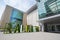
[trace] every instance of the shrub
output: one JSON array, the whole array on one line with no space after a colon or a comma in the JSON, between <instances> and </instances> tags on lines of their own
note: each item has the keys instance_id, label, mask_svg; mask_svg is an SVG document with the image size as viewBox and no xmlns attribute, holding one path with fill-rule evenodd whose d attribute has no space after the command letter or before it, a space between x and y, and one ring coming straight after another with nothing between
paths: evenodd
<instances>
[{"instance_id":1,"label":"shrub","mask_svg":"<svg viewBox=\"0 0 60 40\"><path fill-rule=\"evenodd\" d=\"M17 24L16 25L14 32L15 34L18 30L18 33L20 33L20 26L21 25Z\"/></svg>"},{"instance_id":2,"label":"shrub","mask_svg":"<svg viewBox=\"0 0 60 40\"><path fill-rule=\"evenodd\" d=\"M12 33L12 23L6 23L4 30L5 33L9 33L7 32Z\"/></svg>"},{"instance_id":3,"label":"shrub","mask_svg":"<svg viewBox=\"0 0 60 40\"><path fill-rule=\"evenodd\" d=\"M39 26L35 26L36 30L36 32L39 32Z\"/></svg>"}]
</instances>

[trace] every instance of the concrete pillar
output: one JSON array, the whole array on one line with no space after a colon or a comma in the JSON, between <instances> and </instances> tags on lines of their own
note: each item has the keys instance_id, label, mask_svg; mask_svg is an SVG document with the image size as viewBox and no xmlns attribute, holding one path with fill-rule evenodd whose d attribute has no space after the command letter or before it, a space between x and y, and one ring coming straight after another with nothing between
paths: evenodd
<instances>
[{"instance_id":1,"label":"concrete pillar","mask_svg":"<svg viewBox=\"0 0 60 40\"><path fill-rule=\"evenodd\" d=\"M27 23L27 13L23 13L23 26L26 27Z\"/></svg>"},{"instance_id":2,"label":"concrete pillar","mask_svg":"<svg viewBox=\"0 0 60 40\"><path fill-rule=\"evenodd\" d=\"M55 31L59 31L58 30L56 26L55 24Z\"/></svg>"},{"instance_id":3,"label":"concrete pillar","mask_svg":"<svg viewBox=\"0 0 60 40\"><path fill-rule=\"evenodd\" d=\"M21 33L22 31L22 26L21 24L20 31Z\"/></svg>"},{"instance_id":4,"label":"concrete pillar","mask_svg":"<svg viewBox=\"0 0 60 40\"><path fill-rule=\"evenodd\" d=\"M36 32L36 28L34 27L33 26L33 31Z\"/></svg>"},{"instance_id":5,"label":"concrete pillar","mask_svg":"<svg viewBox=\"0 0 60 40\"><path fill-rule=\"evenodd\" d=\"M40 31L44 32L44 23L40 22Z\"/></svg>"}]
</instances>

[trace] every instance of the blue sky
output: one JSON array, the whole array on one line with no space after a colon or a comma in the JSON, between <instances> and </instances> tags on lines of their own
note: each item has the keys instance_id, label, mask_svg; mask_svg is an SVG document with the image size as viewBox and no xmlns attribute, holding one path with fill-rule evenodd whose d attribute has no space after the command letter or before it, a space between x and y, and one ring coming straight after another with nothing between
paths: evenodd
<instances>
[{"instance_id":1,"label":"blue sky","mask_svg":"<svg viewBox=\"0 0 60 40\"><path fill-rule=\"evenodd\" d=\"M36 1L34 0L0 0L0 20L1 18L1 17L7 4L20 10L26 12L29 8L35 4L36 4Z\"/></svg>"},{"instance_id":2,"label":"blue sky","mask_svg":"<svg viewBox=\"0 0 60 40\"><path fill-rule=\"evenodd\" d=\"M5 2L2 0L0 0L0 20L2 15L2 14L5 8Z\"/></svg>"}]
</instances>

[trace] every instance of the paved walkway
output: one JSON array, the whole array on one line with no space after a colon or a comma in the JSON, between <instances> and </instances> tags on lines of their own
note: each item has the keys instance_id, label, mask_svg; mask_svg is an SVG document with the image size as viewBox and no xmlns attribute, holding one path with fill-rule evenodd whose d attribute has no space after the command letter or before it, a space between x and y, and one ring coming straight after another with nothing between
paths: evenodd
<instances>
[{"instance_id":1,"label":"paved walkway","mask_svg":"<svg viewBox=\"0 0 60 40\"><path fill-rule=\"evenodd\" d=\"M0 40L60 40L60 34L52 33L39 32L27 33L21 33L9 34L4 34L0 32Z\"/></svg>"}]
</instances>

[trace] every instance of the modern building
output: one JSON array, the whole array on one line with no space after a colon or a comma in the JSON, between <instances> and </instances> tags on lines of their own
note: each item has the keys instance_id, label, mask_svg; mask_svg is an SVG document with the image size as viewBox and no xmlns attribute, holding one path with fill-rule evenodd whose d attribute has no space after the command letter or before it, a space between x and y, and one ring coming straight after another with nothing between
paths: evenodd
<instances>
[{"instance_id":1,"label":"modern building","mask_svg":"<svg viewBox=\"0 0 60 40\"><path fill-rule=\"evenodd\" d=\"M4 27L6 23L13 22L13 23L17 21L18 21L19 24L25 26L27 25L40 26L40 31L41 31L45 32L43 31L48 32L60 32L60 0L36 0L37 2L38 3L34 5L25 12L22 11L7 5L1 19L1 23L0 23L2 28L3 27Z\"/></svg>"},{"instance_id":2,"label":"modern building","mask_svg":"<svg viewBox=\"0 0 60 40\"><path fill-rule=\"evenodd\" d=\"M6 5L6 7L1 19L1 24L0 24L2 29L3 27L4 29L5 24L11 22L13 23L17 21L19 24L24 26L25 27L27 25L39 26L38 19L38 15L37 4L34 5L25 12L22 11L8 5ZM14 23L14 25L15 25L15 24Z\"/></svg>"},{"instance_id":3,"label":"modern building","mask_svg":"<svg viewBox=\"0 0 60 40\"><path fill-rule=\"evenodd\" d=\"M4 27L6 23L13 22L13 23L17 21L19 24L20 22L20 26L23 22L23 12L17 9L10 6L6 5L6 7L1 19L1 27L3 28Z\"/></svg>"},{"instance_id":4,"label":"modern building","mask_svg":"<svg viewBox=\"0 0 60 40\"><path fill-rule=\"evenodd\" d=\"M28 13L27 16L27 25L39 26L38 20L39 20L38 16L38 12L37 5L35 5L31 7L27 12Z\"/></svg>"},{"instance_id":5,"label":"modern building","mask_svg":"<svg viewBox=\"0 0 60 40\"><path fill-rule=\"evenodd\" d=\"M60 0L41 0L36 2L39 4L37 4L38 8L39 20L41 31L50 32L60 32Z\"/></svg>"}]
</instances>

